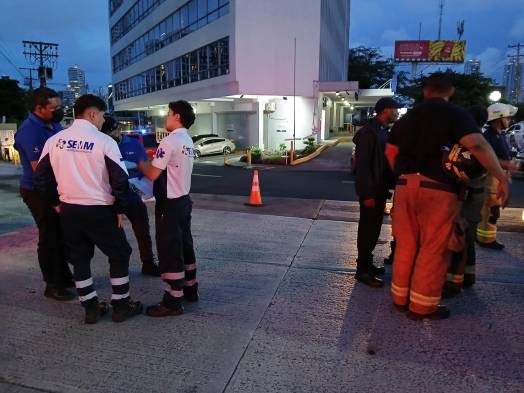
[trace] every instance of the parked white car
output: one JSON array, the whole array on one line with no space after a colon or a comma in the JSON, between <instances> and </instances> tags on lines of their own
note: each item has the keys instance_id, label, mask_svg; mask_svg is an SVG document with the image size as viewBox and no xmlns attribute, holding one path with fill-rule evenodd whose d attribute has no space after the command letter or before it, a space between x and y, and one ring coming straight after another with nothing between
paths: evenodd
<instances>
[{"instance_id":1,"label":"parked white car","mask_svg":"<svg viewBox=\"0 0 524 393\"><path fill-rule=\"evenodd\" d=\"M226 155L231 153L235 151L236 147L232 140L224 138L218 137L208 137L206 138L198 139L194 144L195 153L196 157L212 154L217 154L221 153Z\"/></svg>"},{"instance_id":2,"label":"parked white car","mask_svg":"<svg viewBox=\"0 0 524 393\"><path fill-rule=\"evenodd\" d=\"M514 124L506 130L506 134L507 142L509 146L513 152L524 152L524 122L520 122L515 124Z\"/></svg>"}]
</instances>

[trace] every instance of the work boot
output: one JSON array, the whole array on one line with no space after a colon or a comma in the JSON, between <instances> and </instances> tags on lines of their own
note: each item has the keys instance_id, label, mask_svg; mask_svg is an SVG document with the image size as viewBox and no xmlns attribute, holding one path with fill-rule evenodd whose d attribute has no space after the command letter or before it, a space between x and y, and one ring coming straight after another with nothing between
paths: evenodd
<instances>
[{"instance_id":1,"label":"work boot","mask_svg":"<svg viewBox=\"0 0 524 393\"><path fill-rule=\"evenodd\" d=\"M400 305L393 303L394 308L398 311L404 313L408 311L409 310L409 306L407 304L405 305Z\"/></svg>"},{"instance_id":2,"label":"work boot","mask_svg":"<svg viewBox=\"0 0 524 393\"><path fill-rule=\"evenodd\" d=\"M137 301L132 301L128 296L128 298L116 300L111 300L111 304L113 308L112 317L113 322L122 322L134 316L141 314L143 310L143 306L141 302Z\"/></svg>"},{"instance_id":3,"label":"work boot","mask_svg":"<svg viewBox=\"0 0 524 393\"><path fill-rule=\"evenodd\" d=\"M502 250L506 247L503 244L499 243L495 240L495 241L489 243L477 242L480 247L485 248L496 250Z\"/></svg>"},{"instance_id":4,"label":"work boot","mask_svg":"<svg viewBox=\"0 0 524 393\"><path fill-rule=\"evenodd\" d=\"M183 314L184 310L183 306L181 305L180 305L176 308L171 308L164 306L161 302L160 304L149 306L146 309L146 315L153 317L157 317L176 316Z\"/></svg>"},{"instance_id":5,"label":"work boot","mask_svg":"<svg viewBox=\"0 0 524 393\"><path fill-rule=\"evenodd\" d=\"M427 314L421 314L415 313L411 311L408 311L406 315L409 319L416 321L423 320L423 319L438 320L445 319L449 317L450 316L450 312L448 308L447 307L443 305L439 305L437 309L433 313Z\"/></svg>"},{"instance_id":6,"label":"work boot","mask_svg":"<svg viewBox=\"0 0 524 393\"><path fill-rule=\"evenodd\" d=\"M184 299L185 300L189 302L197 302L199 299L198 287L198 283L197 283L192 286L185 286L183 287Z\"/></svg>"},{"instance_id":7,"label":"work boot","mask_svg":"<svg viewBox=\"0 0 524 393\"><path fill-rule=\"evenodd\" d=\"M143 275L146 275L154 277L160 277L160 270L158 264L157 265L154 261L151 261L147 262L143 262L142 269L141 271Z\"/></svg>"},{"instance_id":8,"label":"work boot","mask_svg":"<svg viewBox=\"0 0 524 393\"><path fill-rule=\"evenodd\" d=\"M355 278L357 281L362 283L373 288L379 288L383 287L384 283L383 282L380 278L378 278L370 272L358 272L355 274Z\"/></svg>"},{"instance_id":9,"label":"work boot","mask_svg":"<svg viewBox=\"0 0 524 393\"><path fill-rule=\"evenodd\" d=\"M73 300L76 296L73 292L68 290L68 289L61 287L56 287L48 285L47 285L45 290L44 292L44 296L59 301L68 301Z\"/></svg>"},{"instance_id":10,"label":"work boot","mask_svg":"<svg viewBox=\"0 0 524 393\"><path fill-rule=\"evenodd\" d=\"M465 274L464 277L463 288L471 288L475 283L475 275L473 274Z\"/></svg>"},{"instance_id":11,"label":"work boot","mask_svg":"<svg viewBox=\"0 0 524 393\"><path fill-rule=\"evenodd\" d=\"M444 287L443 285L442 293L441 297L444 299L449 299L454 297L460 294L461 292L461 288L450 282L445 282Z\"/></svg>"},{"instance_id":12,"label":"work boot","mask_svg":"<svg viewBox=\"0 0 524 393\"><path fill-rule=\"evenodd\" d=\"M100 318L108 312L108 306L106 302L98 302L98 299L93 301L89 301L84 305L85 309L85 324L93 324L97 323Z\"/></svg>"}]
</instances>

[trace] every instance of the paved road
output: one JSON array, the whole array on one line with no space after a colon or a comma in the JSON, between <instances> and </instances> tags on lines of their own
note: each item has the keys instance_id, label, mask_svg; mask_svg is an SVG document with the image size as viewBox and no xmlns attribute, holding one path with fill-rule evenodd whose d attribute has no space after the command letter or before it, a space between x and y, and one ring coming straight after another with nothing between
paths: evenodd
<instances>
[{"instance_id":1,"label":"paved road","mask_svg":"<svg viewBox=\"0 0 524 393\"><path fill-rule=\"evenodd\" d=\"M109 315L96 325L87 326L82 323L82 310L77 301L57 303L43 297L41 277L36 262L35 229L30 227L0 237L0 393L120 393L208 393L269 393L424 392L435 393L521 392L524 385L524 342L521 335L524 322L524 252L521 233L500 233L500 238L507 246L503 253L479 249L477 286L448 302L453 314L448 321L415 323L392 308L389 288L373 289L355 283L356 223L326 220L195 209L193 220L201 299L198 304L186 305L186 314L156 321L143 315L121 324L112 323ZM126 222L127 236L134 250L130 270L132 296L148 304L159 301L163 286L160 280L141 276L135 240ZM107 260L97 250L92 265L94 280L100 297L107 300L110 295ZM385 224L375 254L377 262L389 253L390 226Z\"/></svg>"}]
</instances>

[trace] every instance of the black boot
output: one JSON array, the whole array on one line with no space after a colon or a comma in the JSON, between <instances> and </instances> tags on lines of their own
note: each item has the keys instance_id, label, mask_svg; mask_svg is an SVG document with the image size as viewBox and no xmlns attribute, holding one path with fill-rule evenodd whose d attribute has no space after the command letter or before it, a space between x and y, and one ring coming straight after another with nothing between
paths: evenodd
<instances>
[{"instance_id":1,"label":"black boot","mask_svg":"<svg viewBox=\"0 0 524 393\"><path fill-rule=\"evenodd\" d=\"M63 287L56 287L48 285L47 284L44 294L45 297L51 298L58 301L68 301L73 300L76 296L73 292Z\"/></svg>"},{"instance_id":2,"label":"black boot","mask_svg":"<svg viewBox=\"0 0 524 393\"><path fill-rule=\"evenodd\" d=\"M116 300L112 300L111 304L113 308L112 317L113 322L122 322L134 316L141 314L143 310L143 306L141 302L137 301L132 301L128 296L128 298Z\"/></svg>"},{"instance_id":3,"label":"black boot","mask_svg":"<svg viewBox=\"0 0 524 393\"><path fill-rule=\"evenodd\" d=\"M100 318L108 312L108 306L106 302L98 302L98 300L92 300L94 301L89 301L84 304L85 310L85 324L93 324L97 323Z\"/></svg>"},{"instance_id":4,"label":"black boot","mask_svg":"<svg viewBox=\"0 0 524 393\"><path fill-rule=\"evenodd\" d=\"M187 286L183 286L184 300L185 300L189 302L197 302L199 299L198 287L198 283L197 283L189 287Z\"/></svg>"},{"instance_id":5,"label":"black boot","mask_svg":"<svg viewBox=\"0 0 524 393\"><path fill-rule=\"evenodd\" d=\"M411 311L408 311L406 315L409 319L416 321L423 320L423 319L438 320L445 319L449 317L450 313L449 309L445 306L441 305L439 305L437 309L433 313L429 314L421 314L415 313Z\"/></svg>"},{"instance_id":6,"label":"black boot","mask_svg":"<svg viewBox=\"0 0 524 393\"><path fill-rule=\"evenodd\" d=\"M146 315L153 317L157 317L176 316L183 314L184 310L183 306L181 305L175 308L171 308L167 307L161 303L156 305L150 306L148 306L146 310Z\"/></svg>"}]
</instances>

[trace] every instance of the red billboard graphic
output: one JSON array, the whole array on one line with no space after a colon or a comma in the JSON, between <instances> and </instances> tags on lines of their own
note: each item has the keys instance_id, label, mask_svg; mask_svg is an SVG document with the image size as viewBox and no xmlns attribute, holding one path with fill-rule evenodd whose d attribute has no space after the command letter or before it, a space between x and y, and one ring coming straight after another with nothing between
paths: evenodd
<instances>
[{"instance_id":1,"label":"red billboard graphic","mask_svg":"<svg viewBox=\"0 0 524 393\"><path fill-rule=\"evenodd\" d=\"M394 57L396 62L423 62L429 60L429 41L425 40L426 41L395 41L395 52Z\"/></svg>"},{"instance_id":2,"label":"red billboard graphic","mask_svg":"<svg viewBox=\"0 0 524 393\"><path fill-rule=\"evenodd\" d=\"M459 40L440 40L436 41L424 40L420 40L416 41L396 41L394 58L396 62L424 62L447 63L464 63L465 47L465 41Z\"/></svg>"}]
</instances>

